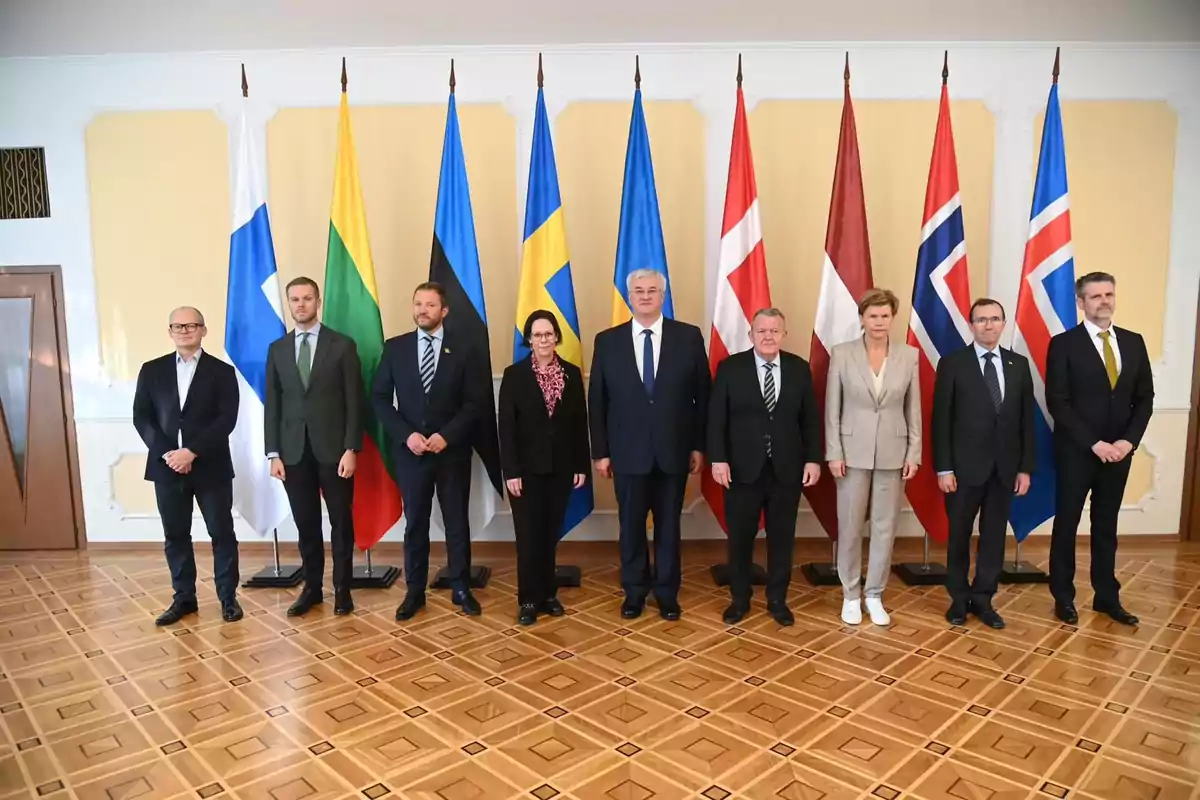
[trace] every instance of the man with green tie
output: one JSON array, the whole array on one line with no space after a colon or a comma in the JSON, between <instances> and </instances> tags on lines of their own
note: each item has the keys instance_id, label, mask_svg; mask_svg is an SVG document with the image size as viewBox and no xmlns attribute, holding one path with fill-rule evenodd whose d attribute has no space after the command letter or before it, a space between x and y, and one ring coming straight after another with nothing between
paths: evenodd
<instances>
[{"instance_id":1,"label":"man with green tie","mask_svg":"<svg viewBox=\"0 0 1200 800\"><path fill-rule=\"evenodd\" d=\"M308 277L297 277L287 285L286 294L295 329L270 345L267 356L267 379L265 409L265 446L272 476L283 481L298 532L305 584L297 600L288 610L288 616L300 616L323 601L324 547L322 533L321 496L325 499L331 525L335 614L349 614L354 608L350 593L354 542L352 507L356 456L363 442L362 411L364 399L360 362L354 340L318 322L321 300L317 283Z\"/></svg>"}]
</instances>

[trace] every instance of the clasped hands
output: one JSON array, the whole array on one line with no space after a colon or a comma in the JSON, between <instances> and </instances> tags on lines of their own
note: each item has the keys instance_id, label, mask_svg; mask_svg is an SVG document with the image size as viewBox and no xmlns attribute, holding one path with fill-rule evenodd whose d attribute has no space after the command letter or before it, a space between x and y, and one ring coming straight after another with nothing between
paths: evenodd
<instances>
[{"instance_id":1,"label":"clasped hands","mask_svg":"<svg viewBox=\"0 0 1200 800\"><path fill-rule=\"evenodd\" d=\"M428 437L426 437L418 432L413 432L406 441L406 445L411 452L415 455L420 456L426 453L439 453L445 450L447 443L440 433L435 433Z\"/></svg>"},{"instance_id":2,"label":"clasped hands","mask_svg":"<svg viewBox=\"0 0 1200 800\"><path fill-rule=\"evenodd\" d=\"M1110 444L1106 442L1100 441L1096 443L1092 446L1093 453L1102 461L1109 463L1115 463L1123 460L1133 451L1133 446L1128 440L1118 440Z\"/></svg>"},{"instance_id":3,"label":"clasped hands","mask_svg":"<svg viewBox=\"0 0 1200 800\"><path fill-rule=\"evenodd\" d=\"M187 474L191 472L192 464L196 457L194 452L187 448L180 448L180 449L169 451L164 454L163 458L165 462L171 469L180 474Z\"/></svg>"}]
</instances>

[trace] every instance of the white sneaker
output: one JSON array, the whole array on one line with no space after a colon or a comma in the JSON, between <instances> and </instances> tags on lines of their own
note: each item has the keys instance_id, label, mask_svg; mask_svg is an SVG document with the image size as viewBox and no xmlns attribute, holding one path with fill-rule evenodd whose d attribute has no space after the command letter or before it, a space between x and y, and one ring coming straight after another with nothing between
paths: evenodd
<instances>
[{"instance_id":1,"label":"white sneaker","mask_svg":"<svg viewBox=\"0 0 1200 800\"><path fill-rule=\"evenodd\" d=\"M842 609L841 618L847 625L857 625L861 623L862 619L862 614L861 605L859 600L854 600L844 599Z\"/></svg>"},{"instance_id":2,"label":"white sneaker","mask_svg":"<svg viewBox=\"0 0 1200 800\"><path fill-rule=\"evenodd\" d=\"M883 605L881 598L866 598L865 603L872 623L878 626L888 626L890 623L890 618Z\"/></svg>"}]
</instances>

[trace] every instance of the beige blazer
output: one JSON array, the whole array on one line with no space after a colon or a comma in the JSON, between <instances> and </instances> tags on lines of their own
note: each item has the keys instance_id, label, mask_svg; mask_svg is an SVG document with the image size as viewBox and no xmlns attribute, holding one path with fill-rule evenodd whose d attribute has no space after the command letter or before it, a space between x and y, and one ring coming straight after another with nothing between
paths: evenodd
<instances>
[{"instance_id":1,"label":"beige blazer","mask_svg":"<svg viewBox=\"0 0 1200 800\"><path fill-rule=\"evenodd\" d=\"M909 345L892 341L887 359L881 395L877 400L873 393L874 377L869 365L863 338L832 347L826 394L825 419L826 461L845 461L848 467L863 469L901 469L905 461L920 465L922 427L917 350Z\"/></svg>"}]
</instances>

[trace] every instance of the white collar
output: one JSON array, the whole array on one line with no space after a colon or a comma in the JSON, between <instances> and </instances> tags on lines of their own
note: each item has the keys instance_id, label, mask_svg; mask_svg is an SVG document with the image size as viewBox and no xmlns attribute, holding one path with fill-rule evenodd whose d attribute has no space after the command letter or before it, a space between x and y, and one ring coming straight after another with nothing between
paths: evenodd
<instances>
[{"instance_id":1,"label":"white collar","mask_svg":"<svg viewBox=\"0 0 1200 800\"><path fill-rule=\"evenodd\" d=\"M427 332L422 329L418 328L418 335L422 340L426 337L431 337L436 340L442 339L444 335L444 325L440 325L434 332Z\"/></svg>"},{"instance_id":2,"label":"white collar","mask_svg":"<svg viewBox=\"0 0 1200 800\"><path fill-rule=\"evenodd\" d=\"M761 356L756 350L752 350L756 363L757 368L761 369L763 365L770 363L776 367L780 366L780 355L778 354L771 360L769 361Z\"/></svg>"},{"instance_id":3,"label":"white collar","mask_svg":"<svg viewBox=\"0 0 1200 800\"><path fill-rule=\"evenodd\" d=\"M973 343L975 353L977 359L981 359L988 353L993 353L997 359L1000 359L1002 355L1000 346L998 343L994 349L990 350L977 342Z\"/></svg>"},{"instance_id":4,"label":"white collar","mask_svg":"<svg viewBox=\"0 0 1200 800\"><path fill-rule=\"evenodd\" d=\"M321 324L318 320L308 331L304 331L298 328L295 329L295 334L298 336L308 333L312 337L317 337L321 328Z\"/></svg>"},{"instance_id":5,"label":"white collar","mask_svg":"<svg viewBox=\"0 0 1200 800\"><path fill-rule=\"evenodd\" d=\"M1085 318L1083 323L1089 334L1089 338L1096 339L1103 330L1090 321ZM1110 324L1108 330L1110 334L1110 340L1116 340L1115 325Z\"/></svg>"},{"instance_id":6,"label":"white collar","mask_svg":"<svg viewBox=\"0 0 1200 800\"><path fill-rule=\"evenodd\" d=\"M655 336L661 337L664 317L661 313L656 321L649 326L643 326L634 318L631 319L631 326L635 335L641 335L644 331L649 330L653 332Z\"/></svg>"},{"instance_id":7,"label":"white collar","mask_svg":"<svg viewBox=\"0 0 1200 800\"><path fill-rule=\"evenodd\" d=\"M201 355L203 355L203 348L198 348L191 360L185 360L176 350L176 364L191 363L197 363Z\"/></svg>"}]
</instances>

